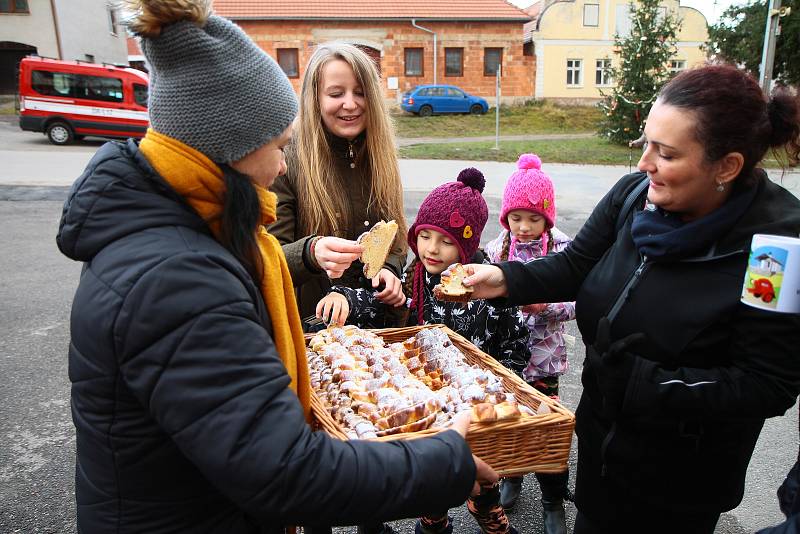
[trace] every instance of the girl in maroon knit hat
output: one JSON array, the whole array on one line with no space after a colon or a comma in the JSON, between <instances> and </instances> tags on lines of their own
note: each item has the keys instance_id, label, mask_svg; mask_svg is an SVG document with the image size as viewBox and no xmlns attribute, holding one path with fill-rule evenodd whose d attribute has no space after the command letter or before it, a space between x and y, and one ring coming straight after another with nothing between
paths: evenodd
<instances>
[{"instance_id":1,"label":"girl in maroon knit hat","mask_svg":"<svg viewBox=\"0 0 800 534\"><path fill-rule=\"evenodd\" d=\"M433 287L439 283L441 273L453 263L481 263L487 259L479 247L482 232L488 218L488 209L482 194L485 184L484 175L474 167L462 170L456 181L443 184L432 191L422 203L415 221L408 231L408 244L416 256L404 274L403 284L408 306L399 317L370 290L336 286L317 305L317 316L330 322L355 324L363 328L379 328L441 323L467 338L479 348L509 367L519 368L527 364L527 331L518 308L496 309L483 300L471 300L465 304L439 301L433 297ZM486 534L516 534L500 504L499 484L470 497L467 503L469 510ZM451 533L453 528L446 512L419 519L415 529L416 534L432 534Z\"/></svg>"}]
</instances>

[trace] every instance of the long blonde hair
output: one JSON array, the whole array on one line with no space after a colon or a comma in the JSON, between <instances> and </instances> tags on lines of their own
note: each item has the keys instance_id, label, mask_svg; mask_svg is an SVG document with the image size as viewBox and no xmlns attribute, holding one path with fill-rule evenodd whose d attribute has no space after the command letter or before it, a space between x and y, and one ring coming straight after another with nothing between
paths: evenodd
<instances>
[{"instance_id":1,"label":"long blonde hair","mask_svg":"<svg viewBox=\"0 0 800 534\"><path fill-rule=\"evenodd\" d=\"M404 251L407 228L403 208L403 194L394 138L394 128L383 98L379 75L371 58L355 46L343 43L328 43L319 46L310 59L302 83L300 112L295 133L295 153L298 166L298 205L303 212L300 218L305 234L336 235L342 231L340 224L350 227L348 201L344 188L329 183L329 177L337 176L332 151L326 138L319 103L320 82L323 68L329 61L342 60L349 64L364 92L366 103L366 153L371 174L371 183L368 209L374 205L381 217L394 219L398 224L398 238L395 243ZM337 220L336 213L340 213L344 220Z\"/></svg>"}]
</instances>

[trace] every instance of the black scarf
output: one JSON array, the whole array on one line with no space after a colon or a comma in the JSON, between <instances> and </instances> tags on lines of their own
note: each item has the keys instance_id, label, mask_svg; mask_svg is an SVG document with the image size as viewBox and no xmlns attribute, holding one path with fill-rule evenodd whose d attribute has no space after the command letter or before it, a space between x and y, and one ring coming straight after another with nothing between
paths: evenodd
<instances>
[{"instance_id":1,"label":"black scarf","mask_svg":"<svg viewBox=\"0 0 800 534\"><path fill-rule=\"evenodd\" d=\"M732 194L722 206L705 216L689 222L682 221L679 214L667 211L648 202L643 211L635 213L631 229L632 238L640 254L650 259L665 260L675 260L690 257L706 250L733 227L751 204L757 192L758 186L735 186Z\"/></svg>"}]
</instances>

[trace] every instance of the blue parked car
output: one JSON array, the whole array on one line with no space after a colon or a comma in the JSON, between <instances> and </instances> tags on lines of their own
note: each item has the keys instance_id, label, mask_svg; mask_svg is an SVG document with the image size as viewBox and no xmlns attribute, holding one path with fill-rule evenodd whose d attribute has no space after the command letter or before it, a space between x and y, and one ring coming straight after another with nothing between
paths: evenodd
<instances>
[{"instance_id":1,"label":"blue parked car","mask_svg":"<svg viewBox=\"0 0 800 534\"><path fill-rule=\"evenodd\" d=\"M430 116L435 113L459 113L482 114L488 111L488 104L485 99L467 94L459 88L451 85L420 85L403 95L401 105L403 110L417 114L423 117Z\"/></svg>"}]
</instances>

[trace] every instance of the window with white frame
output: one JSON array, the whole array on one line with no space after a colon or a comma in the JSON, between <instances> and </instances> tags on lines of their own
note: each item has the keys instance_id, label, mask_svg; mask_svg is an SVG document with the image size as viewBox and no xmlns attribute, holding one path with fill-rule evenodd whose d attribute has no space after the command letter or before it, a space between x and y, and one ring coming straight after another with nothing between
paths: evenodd
<instances>
[{"instance_id":1,"label":"window with white frame","mask_svg":"<svg viewBox=\"0 0 800 534\"><path fill-rule=\"evenodd\" d=\"M583 25L586 26L596 27L599 26L599 4L592 4L588 3L584 5L583 18Z\"/></svg>"},{"instance_id":2,"label":"window with white frame","mask_svg":"<svg viewBox=\"0 0 800 534\"><path fill-rule=\"evenodd\" d=\"M582 60L578 59L567 59L567 86L580 86L582 82L581 77L582 64Z\"/></svg>"},{"instance_id":3,"label":"window with white frame","mask_svg":"<svg viewBox=\"0 0 800 534\"><path fill-rule=\"evenodd\" d=\"M669 70L673 75L685 69L686 67L686 60L670 60L668 66Z\"/></svg>"},{"instance_id":4,"label":"window with white frame","mask_svg":"<svg viewBox=\"0 0 800 534\"><path fill-rule=\"evenodd\" d=\"M632 21L631 23L630 9L628 4L618 4L616 7L616 16L615 33L621 37L626 37L630 34Z\"/></svg>"},{"instance_id":5,"label":"window with white frame","mask_svg":"<svg viewBox=\"0 0 800 534\"><path fill-rule=\"evenodd\" d=\"M611 67L611 59L604 58L604 59L596 59L596 71L595 84L598 86L610 86L613 82L612 76L610 71Z\"/></svg>"}]
</instances>

